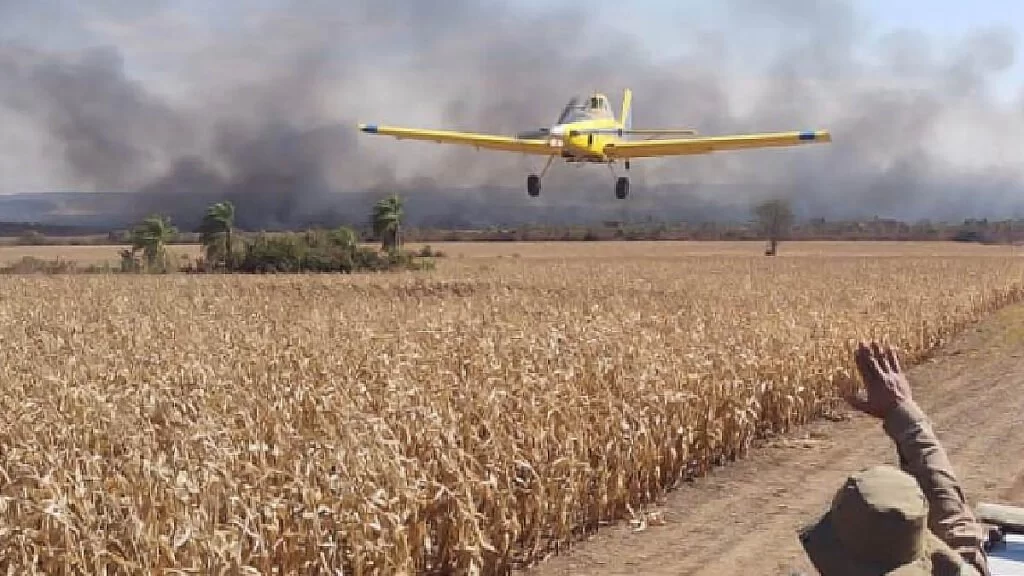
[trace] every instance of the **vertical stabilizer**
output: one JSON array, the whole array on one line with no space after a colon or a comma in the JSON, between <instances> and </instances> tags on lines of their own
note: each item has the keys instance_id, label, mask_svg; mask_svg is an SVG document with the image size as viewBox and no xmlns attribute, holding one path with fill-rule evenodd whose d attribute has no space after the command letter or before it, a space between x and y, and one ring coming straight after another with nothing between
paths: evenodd
<instances>
[{"instance_id":1,"label":"vertical stabilizer","mask_svg":"<svg viewBox=\"0 0 1024 576\"><path fill-rule=\"evenodd\" d=\"M632 98L632 92L629 88L625 89L622 103L622 107L620 119L620 125L625 130L630 130L632 127L632 112L631 108Z\"/></svg>"}]
</instances>

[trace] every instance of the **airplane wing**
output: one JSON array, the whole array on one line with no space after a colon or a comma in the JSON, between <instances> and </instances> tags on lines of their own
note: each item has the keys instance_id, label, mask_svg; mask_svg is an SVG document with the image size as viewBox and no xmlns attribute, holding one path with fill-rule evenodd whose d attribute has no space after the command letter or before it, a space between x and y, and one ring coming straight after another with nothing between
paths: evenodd
<instances>
[{"instance_id":1,"label":"airplane wing","mask_svg":"<svg viewBox=\"0 0 1024 576\"><path fill-rule=\"evenodd\" d=\"M438 143L462 145L486 149L548 156L560 154L561 149L561 140L536 139L532 138L528 139L504 136L461 132L417 129L361 124L358 128L365 133L392 136L398 139L408 139L430 141Z\"/></svg>"},{"instance_id":2,"label":"airplane wing","mask_svg":"<svg viewBox=\"0 0 1024 576\"><path fill-rule=\"evenodd\" d=\"M660 139L637 141L626 141L611 143L604 148L604 152L607 157L615 159L626 159L640 157L651 157L705 154L719 151L794 146L812 143L824 143L831 142L831 134L827 131L815 131L813 132L791 132L769 133L678 139Z\"/></svg>"}]
</instances>

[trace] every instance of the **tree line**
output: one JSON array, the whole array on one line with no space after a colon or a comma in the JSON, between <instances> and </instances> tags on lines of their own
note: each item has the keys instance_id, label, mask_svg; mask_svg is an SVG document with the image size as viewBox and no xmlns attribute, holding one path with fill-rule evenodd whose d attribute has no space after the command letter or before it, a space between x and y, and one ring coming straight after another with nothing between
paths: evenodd
<instances>
[{"instance_id":1,"label":"tree line","mask_svg":"<svg viewBox=\"0 0 1024 576\"><path fill-rule=\"evenodd\" d=\"M400 198L392 196L374 204L372 215L360 229L345 228L357 237L362 233L394 244L475 241L611 241L616 240L767 241L766 253L774 254L783 240L832 240L951 241L993 244L1016 244L1024 240L1024 219L968 219L958 222L937 222L926 220L908 222L884 218L852 220L827 220L819 217L797 221L787 200L775 199L753 206L749 221L732 221L662 222L649 218L633 221L615 221L575 225L546 225L496 226L480 229L415 228L404 222ZM145 245L147 241L140 241L147 233L140 234L134 229L119 231L26 223L0 222L0 236L21 245L91 245L104 244ZM188 244L199 242L209 246L229 241L221 223L226 217L230 222L231 233L253 238L252 232L236 230L232 205L222 202L209 207L220 215L207 214L201 228L208 232L174 230L165 243ZM160 230L171 226L165 217L163 226L151 222L147 225L156 236L165 235ZM232 243L232 249L224 252L235 254L238 247Z\"/></svg>"},{"instance_id":2,"label":"tree line","mask_svg":"<svg viewBox=\"0 0 1024 576\"><path fill-rule=\"evenodd\" d=\"M422 268L430 264L417 258L439 255L429 250L413 253L402 250L403 202L396 194L376 202L369 217L373 233L380 241L380 250L364 247L357 230L347 226L331 229L312 229L301 232L239 234L235 226L235 206L229 201L216 202L208 207L197 230L203 254L202 258L179 269L167 248L181 234L168 217L158 214L150 215L128 231L127 238L130 247L121 250L121 272L167 273L176 269L193 273L269 273L381 271L399 268Z\"/></svg>"},{"instance_id":3,"label":"tree line","mask_svg":"<svg viewBox=\"0 0 1024 576\"><path fill-rule=\"evenodd\" d=\"M766 252L772 252L772 238L777 251L783 241L938 241L971 242L987 244L1017 244L1024 241L1024 219L967 219L955 222L923 220L908 222L880 217L855 220L797 219L785 200L773 200L754 206L749 221L719 221L667 222L650 219L631 221L608 221L597 223L573 225L549 225L495 226L477 229L414 228L406 226L403 232L407 241L421 243L482 241L505 242L565 241L757 241L766 243Z\"/></svg>"}]
</instances>

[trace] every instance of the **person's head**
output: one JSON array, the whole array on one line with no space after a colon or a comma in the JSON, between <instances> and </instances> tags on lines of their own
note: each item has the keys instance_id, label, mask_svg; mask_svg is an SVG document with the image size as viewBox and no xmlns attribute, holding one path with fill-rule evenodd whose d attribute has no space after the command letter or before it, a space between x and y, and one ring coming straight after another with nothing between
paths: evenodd
<instances>
[{"instance_id":1,"label":"person's head","mask_svg":"<svg viewBox=\"0 0 1024 576\"><path fill-rule=\"evenodd\" d=\"M800 538L804 548L815 567L824 576L900 576L967 575L976 573L957 554L928 529L928 502L914 478L893 466L877 466L850 476L834 497L830 509L818 521L801 531Z\"/></svg>"}]
</instances>

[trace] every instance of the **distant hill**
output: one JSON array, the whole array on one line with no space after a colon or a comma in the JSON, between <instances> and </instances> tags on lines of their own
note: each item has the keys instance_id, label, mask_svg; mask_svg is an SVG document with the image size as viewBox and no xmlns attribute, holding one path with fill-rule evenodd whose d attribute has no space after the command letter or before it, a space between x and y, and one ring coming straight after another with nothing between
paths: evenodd
<instances>
[{"instance_id":1,"label":"distant hill","mask_svg":"<svg viewBox=\"0 0 1024 576\"><path fill-rule=\"evenodd\" d=\"M110 228L103 226L85 226L50 224L29 221L23 222L12 221L8 222L0 221L0 237L18 237L33 233L37 233L49 237L73 237L103 235L109 234Z\"/></svg>"},{"instance_id":2,"label":"distant hill","mask_svg":"<svg viewBox=\"0 0 1024 576\"><path fill-rule=\"evenodd\" d=\"M125 228L152 213L166 214L182 230L195 229L208 205L227 198L236 204L236 224L245 229L284 230L310 226L365 225L374 202L391 190L334 194L266 194L249 192L225 196L194 193L147 192L119 193L70 192L0 195L0 222L35 222L41 225L110 230ZM541 198L528 198L524 190L503 188L464 190L402 190L407 225L418 227L448 229L481 229L496 226L519 226L533 224L554 226L599 224L606 221L741 221L750 218L749 206L728 203L726 193L713 202L688 196L686 190L670 187L639 189L626 201L614 200L610 190L573 190L545 192Z\"/></svg>"},{"instance_id":3,"label":"distant hill","mask_svg":"<svg viewBox=\"0 0 1024 576\"><path fill-rule=\"evenodd\" d=\"M118 214L123 211L118 205L125 200L122 195L68 192L60 193L20 194L0 195L0 226L5 233L23 227L37 229L41 225L56 233L63 230L94 229L108 230L114 225L125 218Z\"/></svg>"},{"instance_id":4,"label":"distant hill","mask_svg":"<svg viewBox=\"0 0 1024 576\"><path fill-rule=\"evenodd\" d=\"M518 240L752 240L762 238L746 206L685 199L688 209L662 209L666 194L680 194L676 189L649 189L625 202L576 191L538 199L525 198L525 191L500 190L403 192L407 241ZM168 216L183 234L180 241L196 241L194 233L207 206L225 198L199 194L137 193L69 193L0 195L0 238L18 238L19 242L36 242L39 235L50 238L92 236L91 242L105 242L110 233L127 229L153 212ZM875 217L857 220L827 220L820 217L797 222L789 234L792 240L947 240L988 243L1019 243L1024 240L1024 220L967 219L957 222L918 221L910 222ZM236 204L236 224L239 230L254 232L261 230L274 231L350 225L369 235L368 217L374 202L385 193L338 194L320 198L246 194L228 198Z\"/></svg>"}]
</instances>

